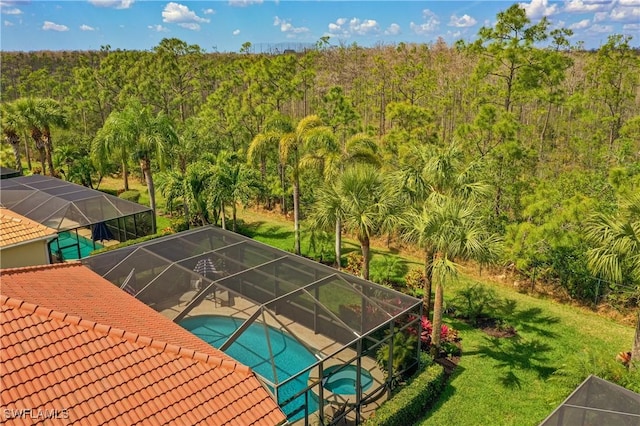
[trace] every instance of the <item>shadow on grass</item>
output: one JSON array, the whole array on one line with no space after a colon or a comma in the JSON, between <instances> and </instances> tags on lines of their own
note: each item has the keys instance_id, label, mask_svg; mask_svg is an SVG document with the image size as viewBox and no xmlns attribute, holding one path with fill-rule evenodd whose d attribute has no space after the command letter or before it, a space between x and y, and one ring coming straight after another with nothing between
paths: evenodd
<instances>
[{"instance_id":1,"label":"shadow on grass","mask_svg":"<svg viewBox=\"0 0 640 426\"><path fill-rule=\"evenodd\" d=\"M476 351L465 353L465 355L477 355L497 361L495 365L498 380L505 388L512 389L521 387L521 381L516 372L522 370L531 371L535 373L540 379L545 380L555 372L556 368L549 364L549 358L547 354L553 348L539 339L525 339L519 336L507 339L488 336L484 338L484 343L479 345Z\"/></svg>"}]
</instances>

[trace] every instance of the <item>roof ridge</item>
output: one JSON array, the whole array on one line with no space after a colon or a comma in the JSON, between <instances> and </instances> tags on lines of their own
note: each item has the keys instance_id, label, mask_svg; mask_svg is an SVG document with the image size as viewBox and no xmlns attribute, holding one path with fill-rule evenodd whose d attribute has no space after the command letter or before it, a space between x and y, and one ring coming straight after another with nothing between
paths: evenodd
<instances>
[{"instance_id":1,"label":"roof ridge","mask_svg":"<svg viewBox=\"0 0 640 426\"><path fill-rule=\"evenodd\" d=\"M0 269L0 275L11 274L15 274L27 272L31 272L41 270L59 269L80 266L83 264L78 260L74 260L72 261L67 261L60 263L42 265L24 266L25 267L6 268Z\"/></svg>"},{"instance_id":2,"label":"roof ridge","mask_svg":"<svg viewBox=\"0 0 640 426\"><path fill-rule=\"evenodd\" d=\"M228 360L191 349L172 344L107 325L84 319L78 316L54 310L47 308L15 298L0 294L0 304L6 306L70 324L75 325L109 336L120 338L139 345L153 348L166 353L171 353L184 358L192 359L197 362L202 362L209 365L248 375L254 375L253 371L249 367L234 361ZM31 269L35 267L29 267L27 268L13 268L16 269Z\"/></svg>"}]
</instances>

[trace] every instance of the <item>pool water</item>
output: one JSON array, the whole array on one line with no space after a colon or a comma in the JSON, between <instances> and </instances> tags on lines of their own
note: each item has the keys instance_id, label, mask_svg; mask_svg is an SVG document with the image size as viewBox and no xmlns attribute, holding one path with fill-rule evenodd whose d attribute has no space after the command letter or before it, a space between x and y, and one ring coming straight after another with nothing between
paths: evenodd
<instances>
[{"instance_id":1,"label":"pool water","mask_svg":"<svg viewBox=\"0 0 640 426\"><path fill-rule=\"evenodd\" d=\"M324 376L323 383L324 388L336 394L345 395L356 395L356 386L357 366L351 365L341 366L343 365L334 365L324 370L323 375ZM370 373L366 370L361 368L361 387L362 391L368 390L374 381Z\"/></svg>"},{"instance_id":2,"label":"pool water","mask_svg":"<svg viewBox=\"0 0 640 426\"><path fill-rule=\"evenodd\" d=\"M258 374L274 383L279 383L297 374L312 365L317 361L314 355L305 347L288 334L272 327L266 327L260 323L253 323L243 332L233 344L226 349L225 353L241 363L250 367ZM242 324L243 320L229 317L205 315L207 316L195 316L181 321L180 325L216 348L220 347L235 330ZM309 391L303 394L282 407L290 422L305 418L305 405L309 413L315 412L319 406L314 392ZM278 389L278 403L282 404L292 396L306 388L308 384L309 371L289 382ZM267 331L274 356L275 371L276 379L270 360L267 337Z\"/></svg>"},{"instance_id":3,"label":"pool water","mask_svg":"<svg viewBox=\"0 0 640 426\"><path fill-rule=\"evenodd\" d=\"M82 236L74 234L76 232L63 232L58 234L58 239L56 244L55 240L51 245L51 249L54 254L57 254L59 250L62 254L63 260L73 260L88 257L92 251L102 248L102 244L95 242L95 249L93 241ZM80 253L80 257L78 257L78 246L79 244Z\"/></svg>"}]
</instances>

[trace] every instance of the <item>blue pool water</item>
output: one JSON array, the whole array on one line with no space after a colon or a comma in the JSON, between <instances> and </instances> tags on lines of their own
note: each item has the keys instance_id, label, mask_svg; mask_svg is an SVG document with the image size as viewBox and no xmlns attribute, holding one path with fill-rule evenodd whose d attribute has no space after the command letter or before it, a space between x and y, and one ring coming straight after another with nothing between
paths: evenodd
<instances>
[{"instance_id":1,"label":"blue pool water","mask_svg":"<svg viewBox=\"0 0 640 426\"><path fill-rule=\"evenodd\" d=\"M288 334L272 327L266 327L262 324L253 323L243 332L233 344L226 349L225 353L245 365L249 366L258 374L272 382L279 383L313 365L317 360L311 352ZM208 316L195 316L181 321L180 325L216 348L220 347L227 339L244 321L230 317ZM313 391L308 392L295 399L282 408L290 422L305 417L305 404L309 413L315 412L319 406ZM309 376L309 371L279 388L278 393L279 405L283 403L294 395L307 387ZM267 331L274 356L277 381L270 361L267 339Z\"/></svg>"},{"instance_id":2,"label":"blue pool water","mask_svg":"<svg viewBox=\"0 0 640 426\"><path fill-rule=\"evenodd\" d=\"M93 241L84 237L75 234L75 232L59 232L57 242L53 242L51 246L53 254L57 254L60 250L64 260L72 260L87 257L93 251L102 248L102 244L95 242L95 250ZM80 249L80 257L78 257L78 248L77 243Z\"/></svg>"},{"instance_id":3,"label":"blue pool water","mask_svg":"<svg viewBox=\"0 0 640 426\"><path fill-rule=\"evenodd\" d=\"M323 373L325 380L323 380L323 386L330 391L336 394L347 395L354 395L356 392L356 384L357 366L351 365L343 366L339 365L335 365L325 369ZM373 379L370 373L366 370L361 368L361 387L363 391L365 391L370 388L373 382Z\"/></svg>"}]
</instances>

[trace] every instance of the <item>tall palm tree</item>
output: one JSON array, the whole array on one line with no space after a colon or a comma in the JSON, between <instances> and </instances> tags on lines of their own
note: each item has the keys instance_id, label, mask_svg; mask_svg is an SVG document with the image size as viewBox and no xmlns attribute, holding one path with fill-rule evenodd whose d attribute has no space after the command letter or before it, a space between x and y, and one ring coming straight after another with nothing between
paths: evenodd
<instances>
[{"instance_id":1,"label":"tall palm tree","mask_svg":"<svg viewBox=\"0 0 640 426\"><path fill-rule=\"evenodd\" d=\"M56 174L53 162L53 144L51 130L52 127L67 128L68 124L66 116L58 102L52 99L44 98L22 98L15 101L15 111L21 116L20 121L23 127L28 130L39 152L43 175L48 167L50 175L54 176Z\"/></svg>"},{"instance_id":2,"label":"tall palm tree","mask_svg":"<svg viewBox=\"0 0 640 426\"><path fill-rule=\"evenodd\" d=\"M443 300L444 288L447 281L457 276L459 268L457 260L472 259L482 262L488 262L496 258L499 240L497 236L488 234L481 222L476 203L472 201L447 196L435 195L426 202L422 219L426 230L425 235L429 236L431 250L433 250L434 256L431 266L436 283L433 321L432 342L433 348L438 348L441 340L441 329L443 309Z\"/></svg>"},{"instance_id":3,"label":"tall palm tree","mask_svg":"<svg viewBox=\"0 0 640 426\"><path fill-rule=\"evenodd\" d=\"M349 167L338 177L336 182L326 182L321 190L312 210L312 219L316 224L328 226L336 223L336 219L340 219L346 232L354 234L360 244L363 260L362 277L369 280L370 248L371 238L380 232L385 222L394 216L395 198L387 189L380 173L375 167L368 165L354 165Z\"/></svg>"},{"instance_id":4,"label":"tall palm tree","mask_svg":"<svg viewBox=\"0 0 640 426\"><path fill-rule=\"evenodd\" d=\"M431 302L433 275L433 266L437 253L434 246L434 236L439 230L433 228L430 211L438 197L448 197L463 200L475 200L488 192L488 186L475 178L475 164L464 164L462 153L457 144L454 143L442 148L434 146L410 146L401 159L401 168L390 176L407 204L414 206L404 216L401 226L401 232L404 239L409 242L415 244L424 251L424 267L423 271L425 279L423 297L424 305L428 313L431 308Z\"/></svg>"},{"instance_id":5,"label":"tall palm tree","mask_svg":"<svg viewBox=\"0 0 640 426\"><path fill-rule=\"evenodd\" d=\"M332 132L327 128L327 133L316 140L317 146L308 146L306 152L301 160L301 167L315 169L321 174L326 185L319 191L318 205L323 207L323 213L312 218L313 227L319 229L327 229L334 228L335 236L335 267L340 269L341 265L342 227L342 217L340 213L340 199L331 183L337 180L346 167L356 164L368 164L379 167L380 161L377 152L378 146L373 138L365 134L357 134L349 138L341 148Z\"/></svg>"},{"instance_id":6,"label":"tall palm tree","mask_svg":"<svg viewBox=\"0 0 640 426\"><path fill-rule=\"evenodd\" d=\"M42 127L42 137L46 152L46 156L51 176L56 175L53 161L53 142L51 132L51 127L68 128L68 124L67 117L59 103L52 99L45 98L36 100L38 112L40 116L40 120Z\"/></svg>"},{"instance_id":7,"label":"tall palm tree","mask_svg":"<svg viewBox=\"0 0 640 426\"><path fill-rule=\"evenodd\" d=\"M301 254L300 243L300 162L307 145L318 145L322 139L331 137L331 133L318 116L314 115L307 116L300 120L295 127L291 126L290 119L278 114L269 120L265 127L265 131L255 137L249 147L248 156L249 160L263 159L269 147L274 147L276 141L279 155L279 166L282 178L288 175L293 191L294 227L294 250L297 255Z\"/></svg>"},{"instance_id":8,"label":"tall palm tree","mask_svg":"<svg viewBox=\"0 0 640 426\"><path fill-rule=\"evenodd\" d=\"M19 134L22 126L21 118L17 110L15 103L2 103L0 110L1 117L0 118L4 140L9 143L13 151L15 163L15 167L22 175L22 169L20 153L20 144L21 142Z\"/></svg>"},{"instance_id":9,"label":"tall palm tree","mask_svg":"<svg viewBox=\"0 0 640 426\"><path fill-rule=\"evenodd\" d=\"M171 146L177 144L178 138L171 121L167 116L161 113L155 116L151 112L148 107L143 107L137 100L126 106L123 111L113 113L107 118L104 127L98 132L91 151L101 165L108 161L110 151L114 149L123 165L123 175L126 175L126 163L130 151L133 153L134 158L138 160L148 189L150 200L150 206L154 213L154 230L155 228L156 198L152 170L152 158L156 161L159 167L163 168L165 162L168 158ZM125 180L125 190L128 185Z\"/></svg>"},{"instance_id":10,"label":"tall palm tree","mask_svg":"<svg viewBox=\"0 0 640 426\"><path fill-rule=\"evenodd\" d=\"M596 214L589 221L586 229L588 238L595 244L595 248L588 251L589 267L593 272L614 283L626 283L640 288L640 194L635 194L623 200L617 215ZM640 309L639 307L631 359L636 362L640 362Z\"/></svg>"},{"instance_id":11,"label":"tall palm tree","mask_svg":"<svg viewBox=\"0 0 640 426\"><path fill-rule=\"evenodd\" d=\"M47 165L46 150L46 146L42 134L42 124L41 115L39 111L38 105L34 99L30 98L20 98L14 102L16 110L20 117L21 126L27 131L32 139L39 154L42 171L43 174L46 174Z\"/></svg>"},{"instance_id":12,"label":"tall palm tree","mask_svg":"<svg viewBox=\"0 0 640 426\"><path fill-rule=\"evenodd\" d=\"M104 173L113 160L120 162L122 171L123 182L125 191L129 191L129 167L128 165L135 142L135 138L130 129L130 123L134 118L129 116L131 111L127 110L123 111L115 111L110 114L105 121L103 127L99 129L91 145L91 157L95 162L99 171Z\"/></svg>"}]
</instances>

